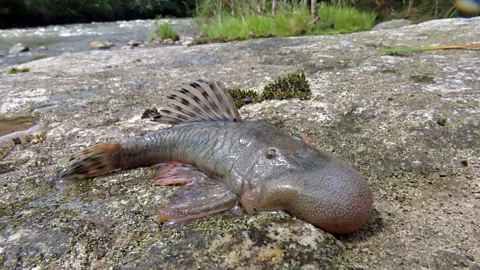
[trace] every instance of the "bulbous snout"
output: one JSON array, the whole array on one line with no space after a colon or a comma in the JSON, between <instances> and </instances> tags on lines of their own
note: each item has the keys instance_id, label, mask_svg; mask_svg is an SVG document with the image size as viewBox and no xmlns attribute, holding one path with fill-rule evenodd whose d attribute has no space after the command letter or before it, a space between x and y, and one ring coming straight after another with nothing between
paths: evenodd
<instances>
[{"instance_id":1,"label":"bulbous snout","mask_svg":"<svg viewBox=\"0 0 480 270\"><path fill-rule=\"evenodd\" d=\"M324 230L332 233L343 234L354 232L364 225L370 217L373 207L373 198L371 190L366 181L361 175L348 165L325 153L319 153L319 159L314 160L303 166L265 183L260 192L261 198L256 208L260 211L283 210Z\"/></svg>"},{"instance_id":2,"label":"bulbous snout","mask_svg":"<svg viewBox=\"0 0 480 270\"><path fill-rule=\"evenodd\" d=\"M353 232L357 230L365 224L371 215L373 207L373 198L371 190L365 179L358 174L355 170L347 165L338 161L324 167L320 170L316 169L311 170L302 176L303 187L299 192L296 200L292 203L287 211L306 221L315 225L322 229L332 233L345 234Z\"/></svg>"}]
</instances>

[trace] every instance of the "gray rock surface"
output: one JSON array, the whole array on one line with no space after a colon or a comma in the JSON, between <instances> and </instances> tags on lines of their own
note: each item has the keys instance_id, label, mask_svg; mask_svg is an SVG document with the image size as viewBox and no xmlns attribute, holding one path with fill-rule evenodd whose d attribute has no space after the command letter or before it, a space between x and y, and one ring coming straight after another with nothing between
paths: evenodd
<instances>
[{"instance_id":1,"label":"gray rock surface","mask_svg":"<svg viewBox=\"0 0 480 270\"><path fill-rule=\"evenodd\" d=\"M480 52L472 50L430 51L388 56L379 50L383 47L411 47L476 43L480 29L480 18L467 21L452 19L431 21L398 29L339 35L260 39L232 43L195 46L168 46L125 51L93 51L37 60L20 66L31 68L29 73L8 74L9 68L0 69L0 116L9 118L32 115L49 124L50 130L40 144L18 146L0 162L0 263L6 268L72 269L85 268L100 269L167 268L172 269L245 267L256 269L277 267L291 269L388 268L427 269L479 269L480 249ZM270 122L288 133L306 135L313 145L331 151L359 170L371 185L375 196L374 214L365 227L354 234L334 237L288 215L278 214L247 216L238 211L225 213L186 224L171 225L163 229L156 221L156 207L166 200L175 188L151 186L151 168L125 170L91 180L60 186L53 185L49 179L67 164L71 154L92 145L147 133L162 126L139 117L147 107L160 106L170 90L183 82L201 78L222 80L228 87L259 90L274 78L299 70L306 71L313 93L313 100L270 101L242 107L241 113L245 119Z\"/></svg>"},{"instance_id":2,"label":"gray rock surface","mask_svg":"<svg viewBox=\"0 0 480 270\"><path fill-rule=\"evenodd\" d=\"M385 21L387 22L382 22L376 25L371 29L374 31L379 30L383 30L400 28L406 26L408 26L412 24L412 21L405 19L395 19L397 20Z\"/></svg>"}]
</instances>

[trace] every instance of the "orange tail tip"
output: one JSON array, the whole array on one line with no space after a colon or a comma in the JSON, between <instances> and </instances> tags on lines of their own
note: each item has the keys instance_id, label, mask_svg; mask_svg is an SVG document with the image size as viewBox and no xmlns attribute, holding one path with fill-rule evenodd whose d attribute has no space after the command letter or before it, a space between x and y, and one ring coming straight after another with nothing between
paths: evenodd
<instances>
[{"instance_id":1,"label":"orange tail tip","mask_svg":"<svg viewBox=\"0 0 480 270\"><path fill-rule=\"evenodd\" d=\"M116 161L115 154L119 152L120 148L119 143L105 143L80 151L73 155L72 163L68 166L60 171L59 178L63 180L75 180L89 178L105 174L119 169Z\"/></svg>"}]
</instances>

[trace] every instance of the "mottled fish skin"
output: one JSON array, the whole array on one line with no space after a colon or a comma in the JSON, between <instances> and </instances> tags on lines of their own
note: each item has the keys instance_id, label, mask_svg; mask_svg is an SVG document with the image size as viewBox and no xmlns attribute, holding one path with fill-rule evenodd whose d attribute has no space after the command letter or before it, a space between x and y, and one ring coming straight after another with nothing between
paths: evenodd
<instances>
[{"instance_id":1,"label":"mottled fish skin","mask_svg":"<svg viewBox=\"0 0 480 270\"><path fill-rule=\"evenodd\" d=\"M297 137L288 136L276 128L264 123L240 120L236 114L231 121L200 121L188 123L174 124L171 128L162 130L140 137L136 137L120 142L105 144L91 148L77 154L72 164L60 173L60 179L71 180L92 177L120 169L151 165L164 162L177 162L191 165L202 173L202 180L185 180L186 189L167 206L160 208L159 220L182 220L196 218L228 209L239 201L247 213L252 214L265 211L283 210L327 231L342 234L358 230L370 217L373 205L372 193L366 181L352 168L331 155L316 149ZM209 196L209 189L217 186L219 191L211 192L212 197L219 196L218 203L205 203Z\"/></svg>"}]
</instances>

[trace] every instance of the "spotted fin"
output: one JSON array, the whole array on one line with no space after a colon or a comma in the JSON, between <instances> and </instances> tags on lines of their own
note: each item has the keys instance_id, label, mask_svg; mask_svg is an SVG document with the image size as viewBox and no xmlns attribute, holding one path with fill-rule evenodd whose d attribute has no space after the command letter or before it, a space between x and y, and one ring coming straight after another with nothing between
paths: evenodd
<instances>
[{"instance_id":1,"label":"spotted fin","mask_svg":"<svg viewBox=\"0 0 480 270\"><path fill-rule=\"evenodd\" d=\"M169 124L174 124L194 122L217 121L232 121L234 122L241 121L240 115L235 105L234 101L222 83L217 81L212 81L196 80L194 82L183 84L181 88L174 91L168 98L168 102L164 108L160 110L159 114L152 119L157 122Z\"/></svg>"},{"instance_id":2,"label":"spotted fin","mask_svg":"<svg viewBox=\"0 0 480 270\"><path fill-rule=\"evenodd\" d=\"M230 209L238 202L237 196L226 188L224 184L207 176L203 173L190 165L186 167L181 167L170 164L162 169L174 168L167 177L155 181L154 184L167 185L188 182L185 186L179 188L169 201L158 210L158 220L161 222L170 222L190 220L207 216ZM180 168L186 168L185 170Z\"/></svg>"},{"instance_id":3,"label":"spotted fin","mask_svg":"<svg viewBox=\"0 0 480 270\"><path fill-rule=\"evenodd\" d=\"M113 157L118 154L120 147L119 143L106 143L94 146L79 152L75 153L72 159L72 163L68 166L60 171L57 179L68 181L89 178L101 175L120 169L120 168Z\"/></svg>"}]
</instances>

